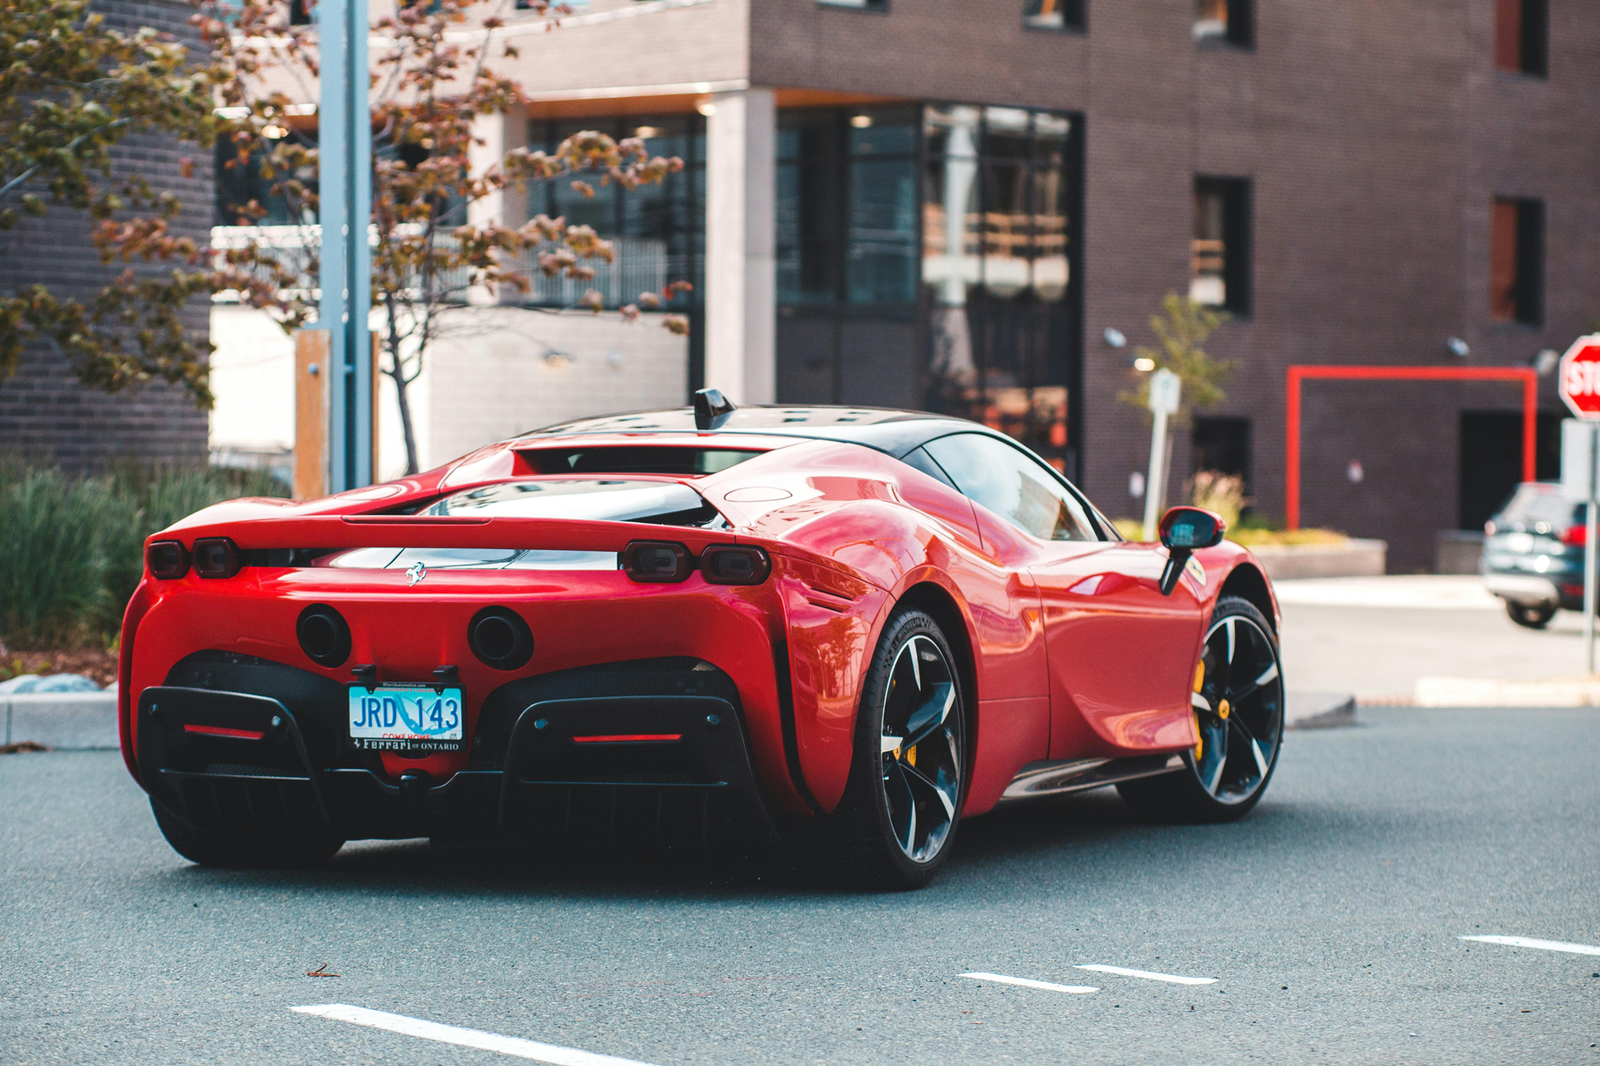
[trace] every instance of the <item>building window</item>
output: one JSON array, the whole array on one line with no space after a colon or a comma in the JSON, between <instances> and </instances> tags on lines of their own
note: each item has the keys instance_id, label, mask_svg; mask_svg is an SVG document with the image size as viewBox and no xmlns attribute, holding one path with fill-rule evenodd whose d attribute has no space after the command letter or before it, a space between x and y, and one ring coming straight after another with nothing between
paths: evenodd
<instances>
[{"instance_id":1,"label":"building window","mask_svg":"<svg viewBox=\"0 0 1600 1066\"><path fill-rule=\"evenodd\" d=\"M888 0L817 0L819 5L882 12L888 11Z\"/></svg>"},{"instance_id":2,"label":"building window","mask_svg":"<svg viewBox=\"0 0 1600 1066\"><path fill-rule=\"evenodd\" d=\"M1215 42L1248 48L1254 45L1253 0L1197 0L1197 14L1193 29L1195 40L1203 42Z\"/></svg>"},{"instance_id":3,"label":"building window","mask_svg":"<svg viewBox=\"0 0 1600 1066\"><path fill-rule=\"evenodd\" d=\"M1498 322L1538 325L1542 320L1543 307L1544 209L1542 201L1535 199L1496 198L1493 202L1491 220L1491 317Z\"/></svg>"},{"instance_id":4,"label":"building window","mask_svg":"<svg viewBox=\"0 0 1600 1066\"><path fill-rule=\"evenodd\" d=\"M1548 0L1496 0L1495 51L1496 67L1502 70L1538 76L1547 75L1548 47Z\"/></svg>"},{"instance_id":5,"label":"building window","mask_svg":"<svg viewBox=\"0 0 1600 1066\"><path fill-rule=\"evenodd\" d=\"M785 305L816 304L912 304L917 298L917 110L902 108L790 109L780 113L777 171L776 242L778 303Z\"/></svg>"},{"instance_id":6,"label":"building window","mask_svg":"<svg viewBox=\"0 0 1600 1066\"><path fill-rule=\"evenodd\" d=\"M289 22L291 26L304 25L309 25L313 23L312 6L312 0L289 0Z\"/></svg>"},{"instance_id":7,"label":"building window","mask_svg":"<svg viewBox=\"0 0 1600 1066\"><path fill-rule=\"evenodd\" d=\"M1250 486L1251 432L1251 419L1242 417L1194 416L1192 430L1192 467L1195 472L1210 471L1240 478L1246 492Z\"/></svg>"},{"instance_id":8,"label":"building window","mask_svg":"<svg viewBox=\"0 0 1600 1066\"><path fill-rule=\"evenodd\" d=\"M688 281L694 288L676 295L669 308L693 312L703 299L705 176L705 120L697 115L659 115L532 122L529 129L529 148L552 151L567 137L585 130L597 130L615 138L641 137L650 155L682 158L685 168L657 182L623 192L615 182L602 182L595 174L579 175L594 189L592 198L572 188L573 176L537 181L529 185L529 215L564 216L569 223L589 225L614 245L615 262L588 261L598 271L595 279L546 278L528 262L532 289L523 300L538 306L572 306L589 288L600 292L608 308L635 302L642 292L658 292L670 281Z\"/></svg>"},{"instance_id":9,"label":"building window","mask_svg":"<svg viewBox=\"0 0 1600 1066\"><path fill-rule=\"evenodd\" d=\"M265 226L314 224L317 220L316 209L299 199L293 201L284 193L283 184L291 177L299 181L313 198L317 190L317 178L314 166L291 175L271 168L268 156L283 137L287 137L307 146L316 146L317 128L307 127L269 127L267 143L257 145L247 158L242 158L236 144L228 137L219 137L214 146L215 200L215 225L226 226L260 225Z\"/></svg>"},{"instance_id":10,"label":"building window","mask_svg":"<svg viewBox=\"0 0 1600 1066\"><path fill-rule=\"evenodd\" d=\"M1036 29L1082 32L1086 27L1086 0L1025 0L1023 21L1025 28Z\"/></svg>"},{"instance_id":11,"label":"building window","mask_svg":"<svg viewBox=\"0 0 1600 1066\"><path fill-rule=\"evenodd\" d=\"M1247 178L1196 177L1194 189L1194 235L1192 243L1190 297L1198 303L1226 310L1236 315L1248 315L1251 310L1251 184Z\"/></svg>"}]
</instances>

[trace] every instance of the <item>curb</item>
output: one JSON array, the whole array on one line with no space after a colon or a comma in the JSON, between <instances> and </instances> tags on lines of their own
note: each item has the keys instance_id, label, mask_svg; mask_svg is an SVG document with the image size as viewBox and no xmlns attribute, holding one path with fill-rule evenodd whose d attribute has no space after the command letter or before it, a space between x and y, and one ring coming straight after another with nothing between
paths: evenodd
<instances>
[{"instance_id":1,"label":"curb","mask_svg":"<svg viewBox=\"0 0 1600 1066\"><path fill-rule=\"evenodd\" d=\"M1345 693L1298 692L1291 691L1286 696L1285 728L1302 730L1347 727L1356 725L1356 701L1353 694Z\"/></svg>"},{"instance_id":2,"label":"curb","mask_svg":"<svg viewBox=\"0 0 1600 1066\"><path fill-rule=\"evenodd\" d=\"M4 744L12 744L30 741L52 749L65 750L92 750L119 749L120 743L117 717L118 701L116 692L0 695L0 720L3 724Z\"/></svg>"},{"instance_id":3,"label":"curb","mask_svg":"<svg viewBox=\"0 0 1600 1066\"><path fill-rule=\"evenodd\" d=\"M1415 705L1419 707L1442 708L1507 708L1528 709L1593 707L1600 706L1600 678L1577 678L1522 681L1436 677L1424 677L1417 680L1415 690Z\"/></svg>"}]
</instances>

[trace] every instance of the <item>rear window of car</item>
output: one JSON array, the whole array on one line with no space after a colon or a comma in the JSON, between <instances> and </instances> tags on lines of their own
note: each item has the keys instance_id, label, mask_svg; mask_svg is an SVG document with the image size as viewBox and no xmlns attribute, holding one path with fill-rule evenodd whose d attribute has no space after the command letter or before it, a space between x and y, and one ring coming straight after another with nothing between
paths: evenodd
<instances>
[{"instance_id":1,"label":"rear window of car","mask_svg":"<svg viewBox=\"0 0 1600 1066\"><path fill-rule=\"evenodd\" d=\"M759 451L721 448L642 446L605 446L584 448L548 448L521 450L519 454L529 467L543 474L628 474L656 474L695 476L720 472L763 453Z\"/></svg>"},{"instance_id":2,"label":"rear window of car","mask_svg":"<svg viewBox=\"0 0 1600 1066\"><path fill-rule=\"evenodd\" d=\"M1556 531L1583 520L1582 505L1566 500L1558 488L1526 484L1519 487L1502 509L1496 525L1518 527L1528 530L1544 525Z\"/></svg>"}]
</instances>

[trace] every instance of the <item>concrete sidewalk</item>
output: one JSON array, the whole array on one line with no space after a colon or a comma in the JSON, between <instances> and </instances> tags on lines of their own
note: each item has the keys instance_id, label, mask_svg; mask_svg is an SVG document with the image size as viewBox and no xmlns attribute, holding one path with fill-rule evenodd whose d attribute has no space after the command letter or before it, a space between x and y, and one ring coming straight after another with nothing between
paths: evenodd
<instances>
[{"instance_id":1,"label":"concrete sidewalk","mask_svg":"<svg viewBox=\"0 0 1600 1066\"><path fill-rule=\"evenodd\" d=\"M1360 703L1435 706L1566 707L1600 705L1600 681L1583 680L1582 615L1560 611L1545 630L1530 630L1511 623L1500 601L1485 592L1477 576L1395 576L1391 577L1286 581L1275 584L1284 613L1283 650L1286 682L1294 689L1354 692Z\"/></svg>"}]
</instances>

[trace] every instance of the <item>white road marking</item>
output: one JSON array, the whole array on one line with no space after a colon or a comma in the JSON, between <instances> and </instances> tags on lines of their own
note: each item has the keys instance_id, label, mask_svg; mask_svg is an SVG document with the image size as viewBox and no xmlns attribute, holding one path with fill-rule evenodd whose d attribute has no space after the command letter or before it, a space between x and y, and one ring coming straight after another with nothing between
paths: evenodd
<instances>
[{"instance_id":1,"label":"white road marking","mask_svg":"<svg viewBox=\"0 0 1600 1066\"><path fill-rule=\"evenodd\" d=\"M431 1022L400 1015L343 1004L292 1006L293 1011L449 1044L485 1050L556 1066L650 1066L641 1062L476 1030Z\"/></svg>"},{"instance_id":2,"label":"white road marking","mask_svg":"<svg viewBox=\"0 0 1600 1066\"><path fill-rule=\"evenodd\" d=\"M1457 938L1462 940L1555 951L1583 955L1600 956L1600 947L1575 943L1552 941L1532 938L1512 936L1485 935L1487 936L1462 936Z\"/></svg>"},{"instance_id":3,"label":"white road marking","mask_svg":"<svg viewBox=\"0 0 1600 1066\"><path fill-rule=\"evenodd\" d=\"M966 978L1071 994L1090 994L1100 991L1097 987L1058 984L985 972L969 972L958 975Z\"/></svg>"},{"instance_id":4,"label":"white road marking","mask_svg":"<svg viewBox=\"0 0 1600 1066\"><path fill-rule=\"evenodd\" d=\"M1218 979L1194 977L1167 974L1100 964L1078 965L1076 968L1091 971L1184 985L1202 985L1217 983Z\"/></svg>"}]
</instances>

